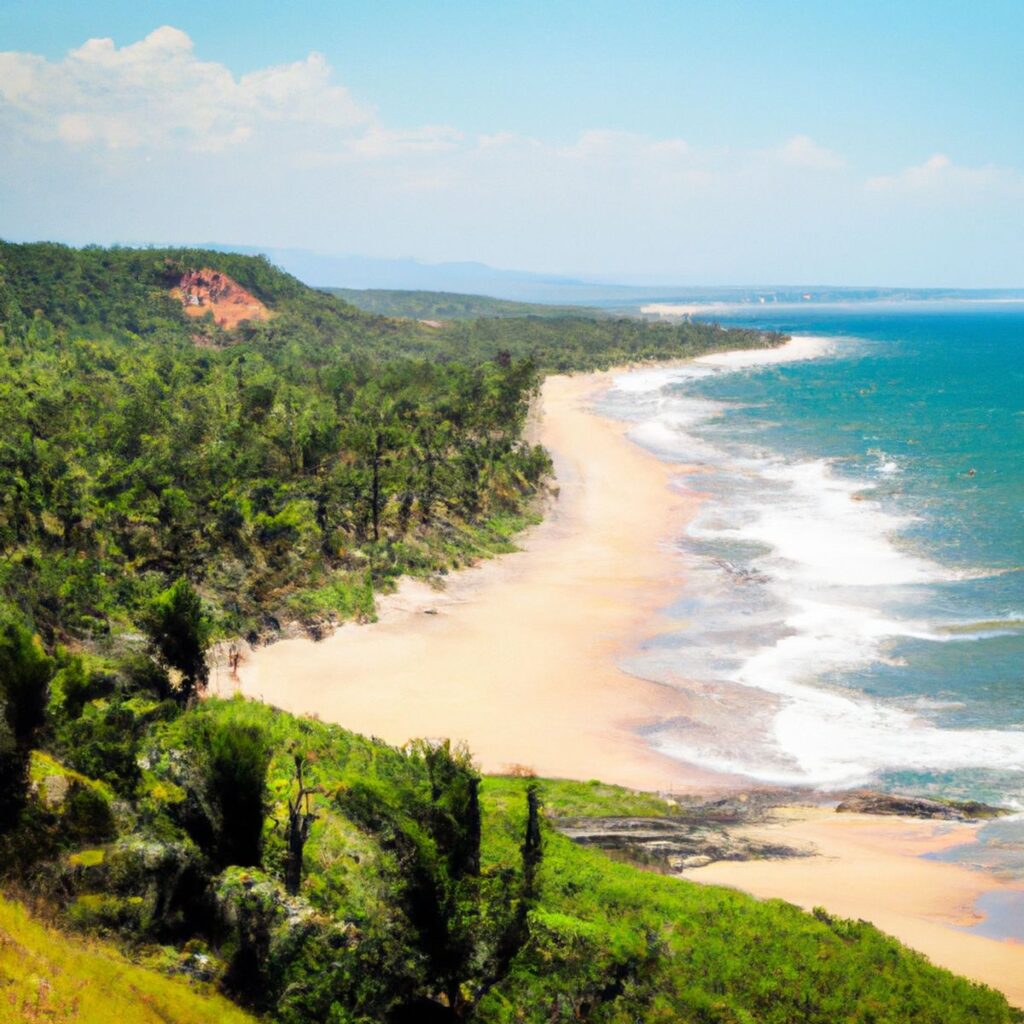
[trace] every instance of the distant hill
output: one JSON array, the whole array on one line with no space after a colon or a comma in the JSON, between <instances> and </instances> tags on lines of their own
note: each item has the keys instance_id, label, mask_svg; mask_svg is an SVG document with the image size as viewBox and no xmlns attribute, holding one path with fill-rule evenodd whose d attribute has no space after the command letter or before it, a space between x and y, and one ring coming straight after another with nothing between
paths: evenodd
<instances>
[{"instance_id":1,"label":"distant hill","mask_svg":"<svg viewBox=\"0 0 1024 1024\"><path fill-rule=\"evenodd\" d=\"M484 296L442 291L376 289L358 289L331 287L323 290L366 312L395 317L444 320L481 318L599 316L605 315L603 311L579 306L526 303Z\"/></svg>"},{"instance_id":2,"label":"distant hill","mask_svg":"<svg viewBox=\"0 0 1024 1024\"><path fill-rule=\"evenodd\" d=\"M428 291L478 295L518 302L585 305L592 302L608 300L626 302L639 294L636 288L592 283L566 276L494 268L483 263L468 261L431 264L412 259L389 259L350 255L331 255L300 249L242 246L225 246L218 243L205 243L203 248L263 255L307 284L319 288L343 288L357 291L374 290Z\"/></svg>"},{"instance_id":3,"label":"distant hill","mask_svg":"<svg viewBox=\"0 0 1024 1024\"><path fill-rule=\"evenodd\" d=\"M856 287L804 282L754 285L698 285L670 280L652 283L502 269L472 261L429 263L410 258L388 259L355 255L331 255L302 249L209 245L205 248L265 255L274 263L313 287L351 290L424 291L469 294L531 304L593 306L622 309L655 302L747 304L778 302L840 302L1024 298L1024 289L905 288L879 285Z\"/></svg>"}]
</instances>

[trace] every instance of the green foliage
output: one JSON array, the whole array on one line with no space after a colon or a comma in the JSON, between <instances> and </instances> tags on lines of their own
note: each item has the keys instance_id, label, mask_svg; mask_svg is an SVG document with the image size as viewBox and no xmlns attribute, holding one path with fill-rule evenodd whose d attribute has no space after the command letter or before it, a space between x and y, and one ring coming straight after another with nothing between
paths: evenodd
<instances>
[{"instance_id":1,"label":"green foliage","mask_svg":"<svg viewBox=\"0 0 1024 1024\"><path fill-rule=\"evenodd\" d=\"M1007 1024L1016 1019L1000 995L940 970L868 925L645 872L574 844L546 826L543 814L670 813L667 802L602 784L504 777L479 780L466 750L447 743L417 743L402 751L331 726L238 699L207 701L171 720L148 718L141 741L146 780L115 817L116 837L79 832L81 849L39 847L30 876L81 928L182 947L197 943L226 967L224 982L239 999L286 1024L461 1019L482 1024L587 1020L615 1024L638 1021L897 1024ZM204 857L186 835L197 805L212 823L240 788L263 793L265 808L250 800L249 835L259 813L263 868L238 866L251 855L226 852L211 830ZM317 790L298 892L286 891L288 805L296 796L295 756L302 758L304 784ZM73 783L104 793L98 785L38 754L40 778L64 771ZM95 797L77 820L96 823L102 814Z\"/></svg>"},{"instance_id":2,"label":"green foliage","mask_svg":"<svg viewBox=\"0 0 1024 1024\"><path fill-rule=\"evenodd\" d=\"M0 623L0 836L13 826L24 804L28 780L29 757L33 739L45 722L50 683L55 671L54 661L44 653L38 638L17 622Z\"/></svg>"},{"instance_id":3,"label":"green foliage","mask_svg":"<svg viewBox=\"0 0 1024 1024\"><path fill-rule=\"evenodd\" d=\"M103 842L113 838L116 834L116 823L108 800L92 786L73 783L64 802L61 826L62 840L72 845L79 845Z\"/></svg>"},{"instance_id":4,"label":"green foliage","mask_svg":"<svg viewBox=\"0 0 1024 1024\"><path fill-rule=\"evenodd\" d=\"M762 334L581 316L454 321L442 330L361 312L282 273L260 258L198 250L70 249L62 246L0 244L0 599L17 606L49 644L64 639L120 651L157 594L187 578L206 601L221 633L258 633L291 614L310 618L371 617L372 590L389 587L398 574L439 572L509 546L504 525L521 522L551 467L545 452L523 440L524 419L542 370L575 369L773 342ZM273 316L229 331L186 317L170 291L185 270L210 266L230 275L266 303Z\"/></svg>"},{"instance_id":5,"label":"green foliage","mask_svg":"<svg viewBox=\"0 0 1024 1024\"><path fill-rule=\"evenodd\" d=\"M214 724L205 732L204 777L206 804L212 811L213 841L208 851L215 864L221 869L230 865L257 866L261 864L263 827L266 814L265 787L270 755L266 737L260 728L228 721Z\"/></svg>"},{"instance_id":6,"label":"green foliage","mask_svg":"<svg viewBox=\"0 0 1024 1024\"><path fill-rule=\"evenodd\" d=\"M212 625L199 596L186 579L179 579L172 586L155 597L148 608L143 620L154 656L167 667L180 673L181 679L177 691L178 701L186 706L204 688L208 677L206 651L210 640Z\"/></svg>"},{"instance_id":7,"label":"green foliage","mask_svg":"<svg viewBox=\"0 0 1024 1024\"><path fill-rule=\"evenodd\" d=\"M589 315L596 317L602 315L598 310L585 309L578 306L562 306L521 302L470 294L417 290L326 288L325 291L366 312L394 317L437 320L521 317L557 317Z\"/></svg>"},{"instance_id":8,"label":"green foliage","mask_svg":"<svg viewBox=\"0 0 1024 1024\"><path fill-rule=\"evenodd\" d=\"M0 700L3 706L3 717L16 743L24 746L30 743L35 733L45 722L49 683L55 672L54 660L46 655L37 637L19 623L8 622L0 625Z\"/></svg>"},{"instance_id":9,"label":"green foliage","mask_svg":"<svg viewBox=\"0 0 1024 1024\"><path fill-rule=\"evenodd\" d=\"M146 718L138 713L139 707L130 700L119 695L114 700L91 703L75 718L59 722L56 729L56 744L68 765L88 777L106 782L122 796L129 797L133 795L141 779L141 770L138 763L139 740Z\"/></svg>"}]
</instances>

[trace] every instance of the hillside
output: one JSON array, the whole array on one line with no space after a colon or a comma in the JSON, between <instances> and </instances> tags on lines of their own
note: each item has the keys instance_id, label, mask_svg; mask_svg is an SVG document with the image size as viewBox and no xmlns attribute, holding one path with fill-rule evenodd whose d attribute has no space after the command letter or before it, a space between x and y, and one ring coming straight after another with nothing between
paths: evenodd
<instances>
[{"instance_id":1,"label":"hillside","mask_svg":"<svg viewBox=\"0 0 1024 1024\"><path fill-rule=\"evenodd\" d=\"M121 654L131 648L141 616L157 594L182 577L198 588L221 635L273 636L282 622L301 620L318 630L339 618L373 616L373 594L404 574L437 574L510 546L510 537L530 518L550 468L546 452L524 442L521 430L541 373L775 342L756 332L727 332L705 327L653 327L637 321L520 318L458 321L439 331L408 320L370 315L302 284L258 257L185 249L89 249L0 243L0 555L0 610L40 631L47 641L82 643Z\"/></svg>"},{"instance_id":2,"label":"hillside","mask_svg":"<svg viewBox=\"0 0 1024 1024\"><path fill-rule=\"evenodd\" d=\"M521 317L603 316L602 312L577 306L553 305L519 302L479 295L437 291L370 289L356 289L332 287L323 290L364 311L387 316L437 320Z\"/></svg>"},{"instance_id":3,"label":"hillside","mask_svg":"<svg viewBox=\"0 0 1024 1024\"><path fill-rule=\"evenodd\" d=\"M29 1021L57 1021L68 1024L158 1024L254 1024L254 1018L224 998L190 982L184 974L176 978L131 963L110 944L91 938L72 938L66 933L33 920L21 905L0 896L0 1024L22 1024Z\"/></svg>"},{"instance_id":4,"label":"hillside","mask_svg":"<svg viewBox=\"0 0 1024 1024\"><path fill-rule=\"evenodd\" d=\"M41 787L4 847L6 869L85 934L109 936L167 962L197 963L237 1000L285 1024L370 1021L549 1021L813 1022L1003 1022L1015 1019L1000 995L938 969L869 926L652 874L575 845L546 824L550 817L674 813L665 802L597 784L477 776L466 751L421 742L403 750L248 701L212 701L183 714L150 711L138 743L143 774L111 804L104 786L84 779L44 807ZM56 742L37 776L63 772L59 757L84 765L83 743ZM68 736L67 684L58 676L49 707L55 736ZM146 694L128 687L119 699L140 703Z\"/></svg>"}]
</instances>

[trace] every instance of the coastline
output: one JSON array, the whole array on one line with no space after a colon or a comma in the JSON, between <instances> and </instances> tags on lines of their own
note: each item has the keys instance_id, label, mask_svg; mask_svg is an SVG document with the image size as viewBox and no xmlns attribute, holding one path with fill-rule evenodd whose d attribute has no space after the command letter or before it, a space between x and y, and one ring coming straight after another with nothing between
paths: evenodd
<instances>
[{"instance_id":1,"label":"coastline","mask_svg":"<svg viewBox=\"0 0 1024 1024\"><path fill-rule=\"evenodd\" d=\"M652 750L639 734L645 724L686 713L690 698L677 690L628 675L616 663L638 640L671 625L659 612L682 585L682 560L672 551L672 540L698 508L700 497L671 485L681 469L655 459L625 436L626 426L589 413L587 403L619 370L586 375L549 377L543 385L537 437L553 455L560 494L541 524L525 532L519 552L482 562L451 577L440 592L423 582L404 580L395 594L381 598L378 622L367 625L345 624L324 640L288 639L251 652L240 666L236 685L221 671L213 677L210 693L239 692L297 713L313 714L399 745L417 736L444 736L467 742L484 771L500 773L521 765L541 775L601 780L640 789L666 792L737 789L743 783L683 763Z\"/></svg>"},{"instance_id":2,"label":"coastline","mask_svg":"<svg viewBox=\"0 0 1024 1024\"><path fill-rule=\"evenodd\" d=\"M442 592L409 579L381 601L379 622L368 625L345 624L325 640L289 639L255 651L242 663L235 686L221 674L211 692L240 692L297 713L310 714L398 744L420 735L466 740L484 772L504 773L522 766L543 776L601 780L643 790L712 794L753 788L748 780L713 773L660 754L644 743L643 726L686 713L694 695L628 675L617 663L639 643L673 624L663 610L685 585L683 562L671 542L698 509L701 497L673 483L687 468L662 462L626 438L626 426L592 413L587 406L621 369L596 374L547 378L543 390L536 437L553 455L560 492L543 522L523 535L521 551L481 563L448 579ZM867 919L943 966L1002 990L1016 1006L1024 1004L1024 945L962 931L980 918L973 908L982 894L1007 887L988 873L922 859L925 854L974 838L974 826L833 813L827 809L799 807L781 812L778 821L751 829L785 845L811 847L821 855L789 861L721 862L683 873L692 881L733 887L843 916Z\"/></svg>"},{"instance_id":3,"label":"coastline","mask_svg":"<svg viewBox=\"0 0 1024 1024\"><path fill-rule=\"evenodd\" d=\"M859 814L837 814L829 807L802 807L781 808L776 821L742 830L745 837L812 849L817 855L811 858L715 863L683 872L683 876L698 883L729 886L761 898L780 898L810 911L819 905L838 917L867 920L927 956L933 963L1002 991L1013 1006L1024 1007L1024 942L994 939L968 930L982 919L975 906L983 894L1019 891L1019 887L1001 881L989 873L930 859L925 856L975 839L978 824Z\"/></svg>"}]
</instances>

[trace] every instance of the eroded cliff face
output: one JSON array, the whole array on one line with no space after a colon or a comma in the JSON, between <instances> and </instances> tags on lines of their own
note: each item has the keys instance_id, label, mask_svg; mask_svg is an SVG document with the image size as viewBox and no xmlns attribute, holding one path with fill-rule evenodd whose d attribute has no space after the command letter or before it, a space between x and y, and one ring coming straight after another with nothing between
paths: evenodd
<instances>
[{"instance_id":1,"label":"eroded cliff face","mask_svg":"<svg viewBox=\"0 0 1024 1024\"><path fill-rule=\"evenodd\" d=\"M181 301L186 314L197 319L211 311L217 325L227 330L233 329L244 321L257 321L269 319L271 313L261 301L227 275L208 267L189 271L184 274L172 294Z\"/></svg>"}]
</instances>

